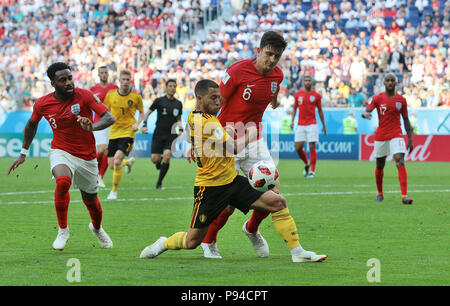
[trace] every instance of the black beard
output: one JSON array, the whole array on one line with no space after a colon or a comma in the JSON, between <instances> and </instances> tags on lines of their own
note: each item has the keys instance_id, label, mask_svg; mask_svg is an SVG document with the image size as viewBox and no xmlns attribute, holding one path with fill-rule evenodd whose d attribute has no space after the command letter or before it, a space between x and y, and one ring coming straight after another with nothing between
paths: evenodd
<instances>
[{"instance_id":1,"label":"black beard","mask_svg":"<svg viewBox=\"0 0 450 306\"><path fill-rule=\"evenodd\" d=\"M64 100L68 100L73 98L75 95L75 91L71 92L73 93L68 93L65 91L58 91L59 96Z\"/></svg>"}]
</instances>

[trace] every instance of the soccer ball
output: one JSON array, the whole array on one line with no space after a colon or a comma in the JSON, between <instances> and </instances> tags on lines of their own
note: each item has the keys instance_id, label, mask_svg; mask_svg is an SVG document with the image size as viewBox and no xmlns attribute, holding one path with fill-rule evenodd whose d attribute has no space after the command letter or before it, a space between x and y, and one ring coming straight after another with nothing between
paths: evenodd
<instances>
[{"instance_id":1,"label":"soccer ball","mask_svg":"<svg viewBox=\"0 0 450 306\"><path fill-rule=\"evenodd\" d=\"M251 186L255 189L261 191L266 191L274 187L277 183L279 178L279 174L277 168L271 163L261 161L254 164L251 168L248 175L248 179Z\"/></svg>"}]
</instances>

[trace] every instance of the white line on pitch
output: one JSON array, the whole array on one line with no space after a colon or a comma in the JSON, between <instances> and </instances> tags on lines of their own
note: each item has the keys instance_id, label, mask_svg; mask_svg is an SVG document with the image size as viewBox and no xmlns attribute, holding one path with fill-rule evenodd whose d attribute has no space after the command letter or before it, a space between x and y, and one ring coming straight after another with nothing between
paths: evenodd
<instances>
[{"instance_id":1,"label":"white line on pitch","mask_svg":"<svg viewBox=\"0 0 450 306\"><path fill-rule=\"evenodd\" d=\"M325 192L303 193L282 193L282 195L286 197L299 196L318 196L341 195L363 194L367 194L367 191L349 191L347 192L344 191L340 192ZM133 202L152 201L164 201L193 200L193 197L170 197L168 198L137 198L139 199L131 198L127 198L112 200L101 200L101 202L128 202L135 201ZM0 201L0 205L10 205L33 204L53 204L55 201L28 201L8 202L4 202ZM446 189L442 190L409 190L409 193L445 193L450 192L450 189ZM399 192L399 190L391 190L387 191L383 192L389 194ZM70 202L83 202L80 200L74 200Z\"/></svg>"},{"instance_id":2,"label":"white line on pitch","mask_svg":"<svg viewBox=\"0 0 450 306\"><path fill-rule=\"evenodd\" d=\"M376 185L372 184L358 184L354 185L336 184L323 185L321 184L313 185L291 184L284 184L280 186L289 188L292 187L298 187L302 188L304 187L308 188L315 187L354 187L363 188L368 187L372 188ZM26 191L10 192L0 193L0 196L11 196L15 195L36 194L54 193L54 190L42 190L38 191ZM446 187L449 185L431 184L427 185L421 184L409 184L408 187ZM146 187L124 187L119 190L154 190L154 188ZM193 186L169 186L163 188L168 190L172 189L193 189ZM385 187L398 187L398 184L384 184ZM79 190L71 188L69 192L78 192ZM110 190L107 188L98 190L101 191ZM316 194L324 194L322 193L313 193ZM305 196L307 194L301 193Z\"/></svg>"}]
</instances>

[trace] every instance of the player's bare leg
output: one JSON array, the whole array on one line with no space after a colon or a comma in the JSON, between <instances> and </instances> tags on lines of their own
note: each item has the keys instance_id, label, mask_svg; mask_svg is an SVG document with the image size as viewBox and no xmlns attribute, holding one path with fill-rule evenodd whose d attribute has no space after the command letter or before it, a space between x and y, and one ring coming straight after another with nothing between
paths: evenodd
<instances>
[{"instance_id":1,"label":"player's bare leg","mask_svg":"<svg viewBox=\"0 0 450 306\"><path fill-rule=\"evenodd\" d=\"M383 183L384 169L386 160L386 156L382 157L377 157L376 159L375 180L376 180L377 194L375 201L377 202L381 202L384 200L383 189Z\"/></svg>"},{"instance_id":2,"label":"player's bare leg","mask_svg":"<svg viewBox=\"0 0 450 306\"><path fill-rule=\"evenodd\" d=\"M413 200L407 196L407 174L406 170L404 156L406 155L403 153L398 153L393 156L396 163L397 168L398 172L398 177L400 185L402 201L402 204L412 204Z\"/></svg>"},{"instance_id":3,"label":"player's bare leg","mask_svg":"<svg viewBox=\"0 0 450 306\"><path fill-rule=\"evenodd\" d=\"M69 206L70 198L69 190L71 186L72 182L72 173L69 167L63 164L59 164L52 169L52 173L56 180L55 196L54 200L55 206L58 222L59 227L58 234L55 240L52 245L54 249L59 250L63 250L70 236L69 232L69 228L67 224L68 206Z\"/></svg>"},{"instance_id":4,"label":"player's bare leg","mask_svg":"<svg viewBox=\"0 0 450 306\"><path fill-rule=\"evenodd\" d=\"M154 163L157 170L160 170L161 166L162 158L161 159L161 154L151 154L151 159L152 163Z\"/></svg>"}]
</instances>

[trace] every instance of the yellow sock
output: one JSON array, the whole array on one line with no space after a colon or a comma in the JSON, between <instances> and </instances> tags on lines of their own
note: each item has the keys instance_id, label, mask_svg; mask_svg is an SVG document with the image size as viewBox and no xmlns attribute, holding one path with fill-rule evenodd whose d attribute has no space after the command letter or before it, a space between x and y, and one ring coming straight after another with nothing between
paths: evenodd
<instances>
[{"instance_id":1,"label":"yellow sock","mask_svg":"<svg viewBox=\"0 0 450 306\"><path fill-rule=\"evenodd\" d=\"M186 242L187 232L177 232L164 241L163 245L165 249L173 250L186 249Z\"/></svg>"},{"instance_id":2,"label":"yellow sock","mask_svg":"<svg viewBox=\"0 0 450 306\"><path fill-rule=\"evenodd\" d=\"M272 220L276 230L282 237L287 244L290 250L300 245L299 238L296 225L294 220L290 214L288 208L286 208L272 214Z\"/></svg>"},{"instance_id":3,"label":"yellow sock","mask_svg":"<svg viewBox=\"0 0 450 306\"><path fill-rule=\"evenodd\" d=\"M122 162L121 166L124 167L122 166L126 166L130 164L129 160L127 159L123 159Z\"/></svg>"},{"instance_id":4,"label":"yellow sock","mask_svg":"<svg viewBox=\"0 0 450 306\"><path fill-rule=\"evenodd\" d=\"M119 186L122 176L123 172L122 168L122 164L121 166L114 166L113 177L113 182L112 191L115 192L116 192Z\"/></svg>"}]
</instances>

